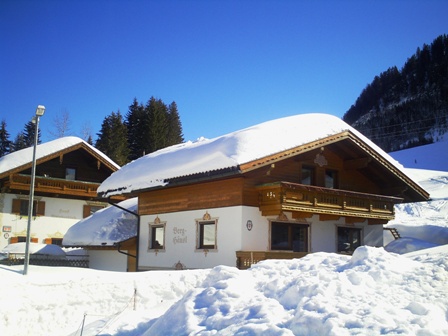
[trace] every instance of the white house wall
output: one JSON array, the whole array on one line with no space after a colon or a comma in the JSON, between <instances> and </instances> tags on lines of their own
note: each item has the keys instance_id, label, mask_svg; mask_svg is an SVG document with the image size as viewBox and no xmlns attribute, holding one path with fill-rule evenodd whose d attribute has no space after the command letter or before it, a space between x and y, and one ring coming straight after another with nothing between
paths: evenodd
<instances>
[{"instance_id":1,"label":"white house wall","mask_svg":"<svg viewBox=\"0 0 448 336\"><path fill-rule=\"evenodd\" d=\"M213 219L217 219L217 249L206 252L196 249L197 240L196 221L202 219L207 210L188 211L176 213L161 214L157 215L161 222L165 224L165 249L157 251L149 250L149 224L155 221L157 216L153 215L141 217L139 269L156 269L173 268L178 264L185 268L209 268L219 265L236 266L236 256L235 252L244 248L264 249L267 243L260 243L267 240L266 221L260 214L258 208L237 206L222 208L208 209L207 212ZM248 220L252 221L254 225L250 232L246 226Z\"/></svg>"},{"instance_id":2,"label":"white house wall","mask_svg":"<svg viewBox=\"0 0 448 336\"><path fill-rule=\"evenodd\" d=\"M362 245L374 246L376 247L383 246L383 225L368 225L366 220L361 223L357 223L353 225L346 225L343 217L336 221L320 221L318 215L314 215L313 218L306 220L311 223L310 230L311 228L311 252L328 252L332 253L337 252L337 226L358 228L362 230Z\"/></svg>"},{"instance_id":3,"label":"white house wall","mask_svg":"<svg viewBox=\"0 0 448 336\"><path fill-rule=\"evenodd\" d=\"M117 251L107 250L88 250L89 260L89 268L93 269L102 270L123 272L127 272L127 256Z\"/></svg>"},{"instance_id":4,"label":"white house wall","mask_svg":"<svg viewBox=\"0 0 448 336\"><path fill-rule=\"evenodd\" d=\"M242 208L242 224L241 228L242 232L242 245L240 250L265 251L269 249L269 222L267 218L263 217L258 207L246 207L248 206Z\"/></svg>"},{"instance_id":5,"label":"white house wall","mask_svg":"<svg viewBox=\"0 0 448 336\"><path fill-rule=\"evenodd\" d=\"M50 237L55 238L61 238L71 226L83 218L83 208L87 201L45 197L37 197L34 199L45 202L45 215L31 218L31 237L38 239L38 243L44 243L45 239ZM26 235L28 216L20 216L15 214L11 214L12 208L12 200L18 197L14 194L8 194L2 193L0 196L0 227L2 231L0 239L0 250L7 245L10 237L22 235Z\"/></svg>"},{"instance_id":6,"label":"white house wall","mask_svg":"<svg viewBox=\"0 0 448 336\"><path fill-rule=\"evenodd\" d=\"M189 269L198 268L209 268L219 265L236 266L236 251L269 251L269 236L270 232L269 221L277 218L264 218L258 208L243 206L231 207L144 216L141 217L139 265L139 270L158 269L172 269L178 266ZM343 217L337 221L320 221L318 215L300 222L310 223L310 252L337 252L337 226L346 226ZM211 219L217 219L217 249L206 252L196 249L197 239L196 220L201 220L206 212L210 215ZM382 246L382 225L367 225L367 221L349 227L362 228L363 245ZM150 233L149 229L150 223L154 223L157 217L165 226L165 241L163 250L149 250ZM291 220L291 213L286 213L287 217Z\"/></svg>"},{"instance_id":7,"label":"white house wall","mask_svg":"<svg viewBox=\"0 0 448 336\"><path fill-rule=\"evenodd\" d=\"M336 243L336 222L332 221L320 221L318 215L312 215L314 216L306 221L311 223L310 228L310 252L336 252L337 248Z\"/></svg>"}]
</instances>

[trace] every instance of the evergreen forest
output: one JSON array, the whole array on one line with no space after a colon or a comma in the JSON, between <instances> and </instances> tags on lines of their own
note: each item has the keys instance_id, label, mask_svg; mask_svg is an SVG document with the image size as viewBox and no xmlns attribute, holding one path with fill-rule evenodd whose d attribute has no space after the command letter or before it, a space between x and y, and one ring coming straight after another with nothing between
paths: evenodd
<instances>
[{"instance_id":1,"label":"evergreen forest","mask_svg":"<svg viewBox=\"0 0 448 336\"><path fill-rule=\"evenodd\" d=\"M94 146L114 161L121 166L144 155L172 145L183 143L182 127L177 105L174 101L167 105L162 100L151 97L146 104L139 103L135 97L127 112L124 116L119 111L113 112L104 118ZM12 142L7 127L6 120L1 120L0 125L0 157L18 150L34 145L35 126L30 120ZM38 143L41 143L40 136L40 130L38 136ZM90 137L88 143L93 144Z\"/></svg>"},{"instance_id":2,"label":"evergreen forest","mask_svg":"<svg viewBox=\"0 0 448 336\"><path fill-rule=\"evenodd\" d=\"M160 99L151 97L145 105L138 103L137 99L135 98L126 115L122 116L120 112L113 112L104 119L95 144L95 147L104 153L121 166L144 155L172 145L178 144L184 141L182 132L182 128L177 106L175 102L167 105Z\"/></svg>"},{"instance_id":3,"label":"evergreen forest","mask_svg":"<svg viewBox=\"0 0 448 336\"><path fill-rule=\"evenodd\" d=\"M425 44L417 49L416 53L409 57L401 70L394 66L388 69L375 78L362 92L356 101L344 115L343 120L358 130L387 152L418 146L438 141L441 136L448 132L448 35L440 35L429 45Z\"/></svg>"}]
</instances>

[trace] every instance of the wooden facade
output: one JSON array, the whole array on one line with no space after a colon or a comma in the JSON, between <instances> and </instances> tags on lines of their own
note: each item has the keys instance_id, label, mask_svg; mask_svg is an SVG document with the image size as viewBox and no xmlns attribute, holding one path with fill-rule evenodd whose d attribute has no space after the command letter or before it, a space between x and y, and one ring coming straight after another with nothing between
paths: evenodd
<instances>
[{"instance_id":1,"label":"wooden facade","mask_svg":"<svg viewBox=\"0 0 448 336\"><path fill-rule=\"evenodd\" d=\"M77 145L61 151L58 151L38 160L36 164L35 195L48 196L62 198L94 200L98 199L97 190L99 186L110 174L119 168L113 165L83 143ZM27 164L7 171L0 172L0 187L2 192L22 194L29 194L31 179L31 161ZM68 179L67 173L68 169L75 174ZM124 197L115 197L114 199L120 200Z\"/></svg>"},{"instance_id":2,"label":"wooden facade","mask_svg":"<svg viewBox=\"0 0 448 336\"><path fill-rule=\"evenodd\" d=\"M264 185L257 187L260 201L259 206L263 216L277 215L282 212L287 211L291 211L295 214L306 213L342 216L357 218L361 221L365 219L376 219L388 221L394 218L394 204L401 203L402 199L395 197L368 194L356 192L305 185L282 182L272 184Z\"/></svg>"},{"instance_id":3,"label":"wooden facade","mask_svg":"<svg viewBox=\"0 0 448 336\"><path fill-rule=\"evenodd\" d=\"M369 156L374 150L365 151L347 135L334 136L333 142L321 140L322 143L330 143L324 148L320 142L313 146L309 144L246 164L232 175L223 178L206 176L192 176L191 181L173 182L164 187L139 192L139 215L145 215L240 205L258 206L264 215L277 215L284 211L302 212L384 220L388 221L394 218L393 205L398 203L412 201L422 201L428 199L428 193L385 160L378 161L376 156ZM313 170L313 179L304 184L304 167ZM327 188L326 175L331 171L334 175L333 185Z\"/></svg>"}]
</instances>

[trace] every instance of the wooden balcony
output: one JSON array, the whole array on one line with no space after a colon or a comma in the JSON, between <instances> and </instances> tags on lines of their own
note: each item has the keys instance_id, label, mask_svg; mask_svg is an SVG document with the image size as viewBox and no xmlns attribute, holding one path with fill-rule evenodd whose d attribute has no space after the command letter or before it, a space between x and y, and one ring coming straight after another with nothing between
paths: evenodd
<instances>
[{"instance_id":1,"label":"wooden balcony","mask_svg":"<svg viewBox=\"0 0 448 336\"><path fill-rule=\"evenodd\" d=\"M242 269L248 269L254 264L258 263L260 261L270 259L288 259L301 258L307 255L310 252L303 252L281 251L236 251L236 257L237 259L236 264L237 268Z\"/></svg>"},{"instance_id":2,"label":"wooden balcony","mask_svg":"<svg viewBox=\"0 0 448 336\"><path fill-rule=\"evenodd\" d=\"M401 203L401 198L363 193L297 184L286 182L278 182L272 184L262 185L257 187L259 194L259 206L263 216L278 215L284 211L291 211L295 213L323 214L341 216L385 220L390 220L394 218L394 204Z\"/></svg>"},{"instance_id":3,"label":"wooden balcony","mask_svg":"<svg viewBox=\"0 0 448 336\"><path fill-rule=\"evenodd\" d=\"M64 195L87 198L97 198L97 188L99 187L100 183L77 181L46 177L36 176L35 181L35 193L43 193L57 195ZM5 181L5 186L11 190L19 190L30 191L31 177L32 176L20 174L14 174L9 176L9 180Z\"/></svg>"}]
</instances>

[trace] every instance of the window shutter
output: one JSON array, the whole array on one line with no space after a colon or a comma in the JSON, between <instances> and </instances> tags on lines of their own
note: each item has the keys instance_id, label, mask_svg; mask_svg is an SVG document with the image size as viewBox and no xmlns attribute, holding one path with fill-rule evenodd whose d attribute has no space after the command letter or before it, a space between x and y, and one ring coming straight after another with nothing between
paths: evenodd
<instances>
[{"instance_id":1,"label":"window shutter","mask_svg":"<svg viewBox=\"0 0 448 336\"><path fill-rule=\"evenodd\" d=\"M89 216L90 216L90 206L88 205L84 205L83 210L83 218L85 218Z\"/></svg>"},{"instance_id":2,"label":"window shutter","mask_svg":"<svg viewBox=\"0 0 448 336\"><path fill-rule=\"evenodd\" d=\"M44 240L44 244L52 244L52 238L45 238Z\"/></svg>"},{"instance_id":3,"label":"window shutter","mask_svg":"<svg viewBox=\"0 0 448 336\"><path fill-rule=\"evenodd\" d=\"M10 243L11 244L18 243L18 239L20 238L17 237L11 237L10 240L9 244Z\"/></svg>"},{"instance_id":4,"label":"window shutter","mask_svg":"<svg viewBox=\"0 0 448 336\"><path fill-rule=\"evenodd\" d=\"M13 199L12 202L12 209L11 213L13 214L17 214L20 215L20 210L21 200L19 199Z\"/></svg>"},{"instance_id":5,"label":"window shutter","mask_svg":"<svg viewBox=\"0 0 448 336\"><path fill-rule=\"evenodd\" d=\"M38 238L33 238L32 236L31 241L33 243L38 243Z\"/></svg>"},{"instance_id":6,"label":"window shutter","mask_svg":"<svg viewBox=\"0 0 448 336\"><path fill-rule=\"evenodd\" d=\"M45 202L41 201L40 201L35 205L37 205L36 212L35 211L36 215L37 216L44 216L45 214Z\"/></svg>"}]
</instances>

